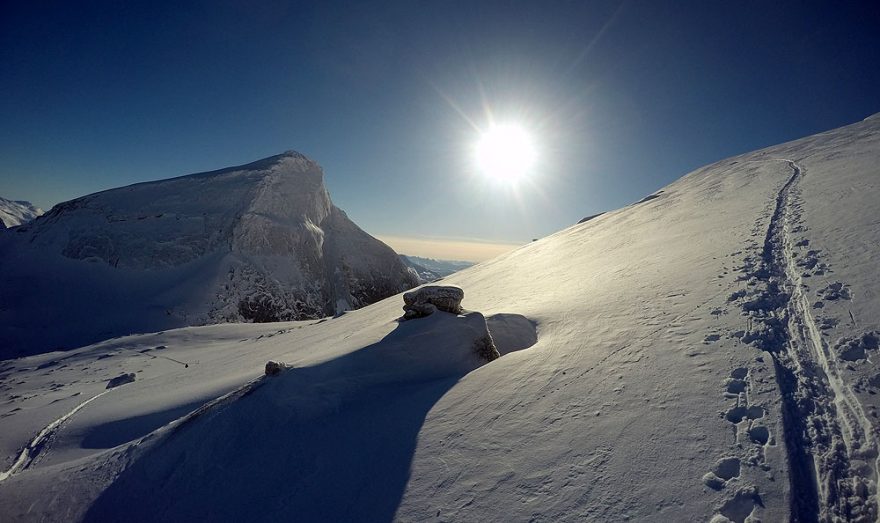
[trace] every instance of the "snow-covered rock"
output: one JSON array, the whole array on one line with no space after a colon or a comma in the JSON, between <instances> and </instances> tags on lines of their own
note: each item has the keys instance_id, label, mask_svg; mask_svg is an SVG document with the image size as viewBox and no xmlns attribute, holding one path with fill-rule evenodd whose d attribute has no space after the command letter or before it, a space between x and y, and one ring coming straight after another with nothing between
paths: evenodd
<instances>
[{"instance_id":1,"label":"snow-covered rock","mask_svg":"<svg viewBox=\"0 0 880 523\"><path fill-rule=\"evenodd\" d=\"M461 302L465 295L461 288L454 286L444 286L428 285L403 294L404 304L404 319L409 319L427 316L438 310L458 314L462 312Z\"/></svg>"},{"instance_id":2,"label":"snow-covered rock","mask_svg":"<svg viewBox=\"0 0 880 523\"><path fill-rule=\"evenodd\" d=\"M283 372L289 368L285 363L271 360L266 363L264 373L267 376L275 376L279 375Z\"/></svg>"},{"instance_id":3,"label":"snow-covered rock","mask_svg":"<svg viewBox=\"0 0 880 523\"><path fill-rule=\"evenodd\" d=\"M464 297L464 293L461 287L428 285L403 294L405 304L403 320L408 320L430 316L439 310L445 312L457 315L461 314L481 331L480 335L476 336L472 344L473 350L485 362L493 361L501 356L490 333L486 320L483 315L477 312L465 312L460 305ZM521 338L522 334L518 332L517 336Z\"/></svg>"},{"instance_id":4,"label":"snow-covered rock","mask_svg":"<svg viewBox=\"0 0 880 523\"><path fill-rule=\"evenodd\" d=\"M14 227L30 221L43 214L43 210L26 201L16 201L10 200L0 197L0 229Z\"/></svg>"},{"instance_id":5,"label":"snow-covered rock","mask_svg":"<svg viewBox=\"0 0 880 523\"><path fill-rule=\"evenodd\" d=\"M125 373L127 374L122 374L109 380L106 386L106 389L110 389L118 387L122 385L134 382L136 378L136 374L132 373Z\"/></svg>"},{"instance_id":6,"label":"snow-covered rock","mask_svg":"<svg viewBox=\"0 0 880 523\"><path fill-rule=\"evenodd\" d=\"M0 358L59 348L69 348L118 335L176 327L235 321L260 322L317 318L357 308L416 286L417 282L390 248L358 228L329 198L319 164L298 153L290 152L245 165L109 190L59 204L42 217L0 238Z\"/></svg>"},{"instance_id":7,"label":"snow-covered rock","mask_svg":"<svg viewBox=\"0 0 880 523\"><path fill-rule=\"evenodd\" d=\"M469 312L463 315L466 317L477 317L481 320L481 324L484 328L483 333L474 340L473 345L474 352L483 360L487 362L493 361L499 358L500 354L489 331L486 321L482 314L475 312Z\"/></svg>"}]
</instances>

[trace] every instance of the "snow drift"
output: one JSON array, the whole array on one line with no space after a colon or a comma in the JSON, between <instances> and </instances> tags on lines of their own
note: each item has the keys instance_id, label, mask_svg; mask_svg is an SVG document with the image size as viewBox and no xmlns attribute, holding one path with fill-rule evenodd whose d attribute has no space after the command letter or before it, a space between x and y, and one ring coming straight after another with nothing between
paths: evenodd
<instances>
[{"instance_id":1,"label":"snow drift","mask_svg":"<svg viewBox=\"0 0 880 523\"><path fill-rule=\"evenodd\" d=\"M603 215L443 279L465 291L463 307L483 313L501 357L478 367L456 364L468 343L446 345L452 368L424 375L437 338L430 322L458 318L433 315L400 323L400 296L329 320L275 325L221 325L126 337L60 354L48 354L7 362L0 369L4 394L2 444L7 468L34 437L50 426L55 435L35 456L0 482L0 512L12 520L129 519L124 501L167 520L185 520L201 513L223 519L269 520L281 514L300 520L419 521L876 521L877 515L878 448L880 280L876 279L880 225L877 212L880 117L702 167L638 203ZM270 358L295 367L254 390L250 385ZM371 358L394 340L425 360ZM107 379L133 371L138 380L106 392Z\"/></svg>"},{"instance_id":2,"label":"snow drift","mask_svg":"<svg viewBox=\"0 0 880 523\"><path fill-rule=\"evenodd\" d=\"M242 166L109 190L60 204L36 221L0 238L0 284L5 289L0 301L0 358L59 348L69 348L118 335L183 326L235 321L259 322L316 318L363 306L414 286L417 282L390 248L361 230L333 205L323 183L322 169L300 153L290 152Z\"/></svg>"}]
</instances>

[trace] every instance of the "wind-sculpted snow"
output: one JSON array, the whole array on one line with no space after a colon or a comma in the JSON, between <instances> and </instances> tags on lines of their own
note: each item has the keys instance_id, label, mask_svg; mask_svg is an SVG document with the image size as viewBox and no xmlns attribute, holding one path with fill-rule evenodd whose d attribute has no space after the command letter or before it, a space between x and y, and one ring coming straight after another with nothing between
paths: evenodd
<instances>
[{"instance_id":1,"label":"wind-sculpted snow","mask_svg":"<svg viewBox=\"0 0 880 523\"><path fill-rule=\"evenodd\" d=\"M316 318L358 308L412 287L417 283L392 250L357 227L330 201L319 165L304 156L291 152L239 167L140 184L97 193L57 205L43 217L0 239L0 281L5 291L0 299L0 358L76 346L117 335L184 326L244 320L262 322Z\"/></svg>"},{"instance_id":2,"label":"wind-sculpted snow","mask_svg":"<svg viewBox=\"0 0 880 523\"><path fill-rule=\"evenodd\" d=\"M281 513L300 520L417 521L877 521L880 279L876 278L880 227L877 214L880 119L875 119L718 162L695 171L632 206L610 212L443 279L465 291L463 308L482 312L501 357L466 373L464 366L427 375L421 365L405 379L386 381L404 362L371 357L396 338L414 347L432 346L418 329L442 312L400 323L400 296L340 316L306 324L216 326L121 338L61 355L49 354L5 363L0 369L3 427L0 438L8 469L33 437L121 374L135 372L138 379L89 403L60 425L35 462L0 483L0 511L14 521L128 518L127 496L167 520L190 520L204 509L217 519L268 519ZM268 360L284 362L294 368L255 383ZM220 397L190 417L179 418L182 407ZM243 507L241 497L261 495L261 488L279 495ZM83 434L107 443L103 449L85 448ZM126 427L119 437L109 427ZM241 487L241 496L224 482Z\"/></svg>"}]
</instances>

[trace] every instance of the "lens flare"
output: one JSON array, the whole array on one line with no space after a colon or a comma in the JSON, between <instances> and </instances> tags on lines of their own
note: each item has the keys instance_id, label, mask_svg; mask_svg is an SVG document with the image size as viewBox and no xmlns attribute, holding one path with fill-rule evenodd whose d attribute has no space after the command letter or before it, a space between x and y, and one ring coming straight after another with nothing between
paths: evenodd
<instances>
[{"instance_id":1,"label":"lens flare","mask_svg":"<svg viewBox=\"0 0 880 523\"><path fill-rule=\"evenodd\" d=\"M476 158L479 168L486 176L501 181L516 181L528 174L535 160L535 151L532 140L528 133L519 125L497 125L493 126L481 136L476 148Z\"/></svg>"}]
</instances>

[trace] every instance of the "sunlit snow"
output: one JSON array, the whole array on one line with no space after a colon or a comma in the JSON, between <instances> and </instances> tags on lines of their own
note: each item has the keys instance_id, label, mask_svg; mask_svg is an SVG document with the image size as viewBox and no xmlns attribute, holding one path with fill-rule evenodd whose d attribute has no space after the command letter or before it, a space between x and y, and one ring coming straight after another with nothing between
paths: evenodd
<instances>
[{"instance_id":1,"label":"sunlit snow","mask_svg":"<svg viewBox=\"0 0 880 523\"><path fill-rule=\"evenodd\" d=\"M129 520L562 521L692 521L877 519L878 335L880 328L880 279L876 278L880 225L877 214L880 119L875 117L843 128L720 161L697 170L635 204L599 216L442 280L464 289L464 308L484 315L502 357L487 364L473 361L466 349L472 337L466 317L442 312L401 323L401 295L332 319L261 325L216 325L117 338L69 352L56 352L0 363L0 447L7 476L0 483L0 512L10 520ZM274 378L260 377L270 358L294 367ZM135 373L136 381L107 390L107 381L124 373Z\"/></svg>"}]
</instances>

